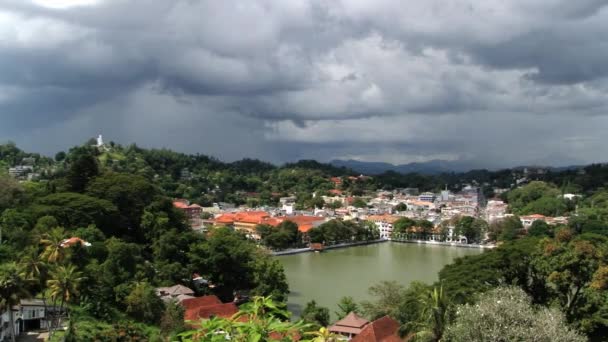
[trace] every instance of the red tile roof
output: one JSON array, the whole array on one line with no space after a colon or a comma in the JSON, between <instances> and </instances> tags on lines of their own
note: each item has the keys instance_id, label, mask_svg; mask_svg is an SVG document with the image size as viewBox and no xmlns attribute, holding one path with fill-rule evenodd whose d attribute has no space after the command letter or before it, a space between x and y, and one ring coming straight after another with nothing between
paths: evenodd
<instances>
[{"instance_id":1,"label":"red tile roof","mask_svg":"<svg viewBox=\"0 0 608 342\"><path fill-rule=\"evenodd\" d=\"M184 300L181 304L183 305L186 310L195 308L199 307L216 305L218 304L222 304L222 303L218 297L214 295L207 295L209 296L204 296L191 299Z\"/></svg>"},{"instance_id":2,"label":"red tile roof","mask_svg":"<svg viewBox=\"0 0 608 342\"><path fill-rule=\"evenodd\" d=\"M215 221L217 223L231 224L237 222L243 223L258 224L264 224L277 225L278 223L274 221L271 217L269 213L262 211L242 211L244 212L230 213L226 213L219 216Z\"/></svg>"},{"instance_id":3,"label":"red tile roof","mask_svg":"<svg viewBox=\"0 0 608 342\"><path fill-rule=\"evenodd\" d=\"M180 209L184 209L188 208L188 204L182 201L177 200L173 202L173 206Z\"/></svg>"},{"instance_id":4,"label":"red tile roof","mask_svg":"<svg viewBox=\"0 0 608 342\"><path fill-rule=\"evenodd\" d=\"M402 341L398 335L399 323L393 319L387 316L383 316L385 317L380 318L365 326L361 333L354 337L350 342L393 342Z\"/></svg>"},{"instance_id":5,"label":"red tile roof","mask_svg":"<svg viewBox=\"0 0 608 342\"><path fill-rule=\"evenodd\" d=\"M281 222L284 221L289 221L293 222L298 225L298 230L301 232L306 233L315 226L315 224L324 222L326 218L315 216L311 216L300 215L296 216L292 216L284 217L280 218Z\"/></svg>"},{"instance_id":6,"label":"red tile roof","mask_svg":"<svg viewBox=\"0 0 608 342\"><path fill-rule=\"evenodd\" d=\"M342 193L342 191L337 189L331 189L333 190L329 190L329 193L337 195L341 195Z\"/></svg>"},{"instance_id":7,"label":"red tile roof","mask_svg":"<svg viewBox=\"0 0 608 342\"><path fill-rule=\"evenodd\" d=\"M79 244L82 246L90 246L91 244L84 240L78 237L70 237L72 238L65 239L61 242L60 246L63 248L71 247L77 244Z\"/></svg>"}]
</instances>

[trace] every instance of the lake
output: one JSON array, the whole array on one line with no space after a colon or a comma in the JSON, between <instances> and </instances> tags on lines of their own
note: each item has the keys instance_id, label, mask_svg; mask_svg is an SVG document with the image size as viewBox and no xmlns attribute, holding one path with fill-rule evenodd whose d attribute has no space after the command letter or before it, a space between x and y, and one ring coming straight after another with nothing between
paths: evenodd
<instances>
[{"instance_id":1,"label":"lake","mask_svg":"<svg viewBox=\"0 0 608 342\"><path fill-rule=\"evenodd\" d=\"M427 283L432 283L438 279L438 272L446 265L452 262L455 258L483 253L482 249L390 242L331 250L320 253L304 253L278 257L283 264L291 292L289 296L288 305L289 310L298 316L306 303L313 299L320 305L329 308L333 319L335 319L334 311L337 310L337 303L342 296L352 296L357 302L367 299L371 299L367 291L369 287L383 280L393 280L406 286L413 281L421 281Z\"/></svg>"}]
</instances>

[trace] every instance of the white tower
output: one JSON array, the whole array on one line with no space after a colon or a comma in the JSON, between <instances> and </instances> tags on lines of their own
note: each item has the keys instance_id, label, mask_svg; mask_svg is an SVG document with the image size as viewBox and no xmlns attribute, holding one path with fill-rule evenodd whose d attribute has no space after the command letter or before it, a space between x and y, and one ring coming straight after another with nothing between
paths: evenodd
<instances>
[{"instance_id":1,"label":"white tower","mask_svg":"<svg viewBox=\"0 0 608 342\"><path fill-rule=\"evenodd\" d=\"M97 147L101 147L105 144L103 142L103 138L101 134L97 137Z\"/></svg>"}]
</instances>

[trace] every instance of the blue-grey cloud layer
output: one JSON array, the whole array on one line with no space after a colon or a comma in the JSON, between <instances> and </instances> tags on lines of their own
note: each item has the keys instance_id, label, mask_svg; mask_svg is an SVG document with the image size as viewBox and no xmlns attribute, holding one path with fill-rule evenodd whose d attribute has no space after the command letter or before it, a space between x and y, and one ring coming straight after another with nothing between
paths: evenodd
<instances>
[{"instance_id":1,"label":"blue-grey cloud layer","mask_svg":"<svg viewBox=\"0 0 608 342\"><path fill-rule=\"evenodd\" d=\"M98 0L97 4L59 9L43 6L46 1L0 0L0 140L13 139L26 148L49 153L101 132L115 140L212 154L228 160L248 156L274 160L352 158L401 162L438 158L474 160L476 165L499 166L533 162L558 164L605 160L603 140L608 123L608 1L509 0L401 1L396 0L350 1L290 0L206 1Z\"/></svg>"}]
</instances>

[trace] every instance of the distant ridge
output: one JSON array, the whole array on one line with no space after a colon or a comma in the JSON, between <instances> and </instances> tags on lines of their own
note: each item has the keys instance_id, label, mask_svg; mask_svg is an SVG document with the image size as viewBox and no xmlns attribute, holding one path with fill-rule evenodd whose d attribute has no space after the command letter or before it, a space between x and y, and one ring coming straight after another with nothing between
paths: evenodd
<instances>
[{"instance_id":1,"label":"distant ridge","mask_svg":"<svg viewBox=\"0 0 608 342\"><path fill-rule=\"evenodd\" d=\"M328 162L332 165L339 167L344 167L360 173L372 175L379 174L389 171L393 171L401 173L417 173L431 175L435 175L443 173L460 173L475 170L486 169L490 171L508 168L486 168L464 160L449 161L443 160L433 160L426 162L418 162L396 165L390 163L380 162L369 162L353 160L343 160L338 159ZM526 168L542 168L554 171L561 171L582 169L586 165L575 165L556 167L533 165L511 167L512 170L520 170Z\"/></svg>"},{"instance_id":2,"label":"distant ridge","mask_svg":"<svg viewBox=\"0 0 608 342\"><path fill-rule=\"evenodd\" d=\"M431 174L429 175L451 172L465 172L476 168L468 162L459 160L455 161L437 160L433 160L426 162L417 162L397 165L381 162L368 162L353 160L338 160L330 160L330 164L339 167L344 167L349 168L361 173L368 174L379 174L388 171L393 171L401 173L412 173Z\"/></svg>"}]
</instances>

